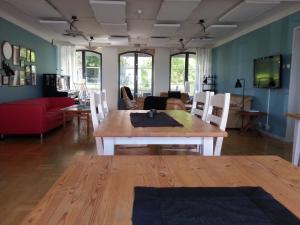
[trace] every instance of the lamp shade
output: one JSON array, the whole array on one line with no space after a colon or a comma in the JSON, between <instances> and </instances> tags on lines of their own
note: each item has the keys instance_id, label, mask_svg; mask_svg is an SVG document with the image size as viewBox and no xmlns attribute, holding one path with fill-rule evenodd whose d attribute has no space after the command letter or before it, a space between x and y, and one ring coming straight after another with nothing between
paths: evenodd
<instances>
[{"instance_id":1,"label":"lamp shade","mask_svg":"<svg viewBox=\"0 0 300 225\"><path fill-rule=\"evenodd\" d=\"M235 84L235 88L241 88L242 86L240 79L237 79L236 83Z\"/></svg>"}]
</instances>

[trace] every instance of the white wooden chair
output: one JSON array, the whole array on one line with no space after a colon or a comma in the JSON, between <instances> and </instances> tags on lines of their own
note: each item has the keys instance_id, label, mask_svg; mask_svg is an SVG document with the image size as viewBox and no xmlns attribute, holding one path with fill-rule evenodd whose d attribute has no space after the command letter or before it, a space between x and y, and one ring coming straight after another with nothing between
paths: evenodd
<instances>
[{"instance_id":1,"label":"white wooden chair","mask_svg":"<svg viewBox=\"0 0 300 225\"><path fill-rule=\"evenodd\" d=\"M108 105L107 102L107 96L106 91L104 88L101 93L101 98L102 106L104 117L106 117L109 111Z\"/></svg>"},{"instance_id":2,"label":"white wooden chair","mask_svg":"<svg viewBox=\"0 0 300 225\"><path fill-rule=\"evenodd\" d=\"M206 121L206 117L207 117L209 103L210 97L214 95L214 92L195 92L195 94L193 98L193 102L191 112L192 115L196 115L200 117L204 121Z\"/></svg>"},{"instance_id":3,"label":"white wooden chair","mask_svg":"<svg viewBox=\"0 0 300 225\"><path fill-rule=\"evenodd\" d=\"M95 131L101 122L104 118L103 107L101 101L101 95L100 93L92 92L90 94L90 105L92 120L93 127L94 131ZM103 155L103 145L102 138L98 137L96 137L97 154L99 155Z\"/></svg>"},{"instance_id":4,"label":"white wooden chair","mask_svg":"<svg viewBox=\"0 0 300 225\"><path fill-rule=\"evenodd\" d=\"M225 131L228 117L230 102L230 93L226 93L224 94L218 94L210 97L207 116L206 117L206 122L212 123L218 126L221 130ZM223 137L219 137L215 139L214 148L214 156L220 156L221 154L221 150L223 141Z\"/></svg>"}]
</instances>

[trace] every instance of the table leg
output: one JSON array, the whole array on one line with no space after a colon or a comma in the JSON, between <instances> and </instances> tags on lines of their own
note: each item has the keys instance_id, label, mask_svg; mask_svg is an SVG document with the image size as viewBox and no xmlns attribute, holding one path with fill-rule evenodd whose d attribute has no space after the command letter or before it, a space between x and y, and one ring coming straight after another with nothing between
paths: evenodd
<instances>
[{"instance_id":1,"label":"table leg","mask_svg":"<svg viewBox=\"0 0 300 225\"><path fill-rule=\"evenodd\" d=\"M95 138L96 140L97 154L98 155L103 155L104 154L103 149L103 142L101 137L97 137Z\"/></svg>"},{"instance_id":2,"label":"table leg","mask_svg":"<svg viewBox=\"0 0 300 225\"><path fill-rule=\"evenodd\" d=\"M211 156L215 155L213 153L213 137L203 137L203 155L206 156Z\"/></svg>"},{"instance_id":3,"label":"table leg","mask_svg":"<svg viewBox=\"0 0 300 225\"><path fill-rule=\"evenodd\" d=\"M78 130L80 130L80 114L77 114L77 120L78 126Z\"/></svg>"},{"instance_id":4,"label":"table leg","mask_svg":"<svg viewBox=\"0 0 300 225\"><path fill-rule=\"evenodd\" d=\"M63 126L65 129L66 125L66 112L63 112Z\"/></svg>"},{"instance_id":5,"label":"table leg","mask_svg":"<svg viewBox=\"0 0 300 225\"><path fill-rule=\"evenodd\" d=\"M89 128L90 120L90 116L88 112L87 115L87 134L89 134Z\"/></svg>"},{"instance_id":6,"label":"table leg","mask_svg":"<svg viewBox=\"0 0 300 225\"><path fill-rule=\"evenodd\" d=\"M114 142L114 138L108 137L103 137L103 145L104 149L103 151L103 155L114 155L114 149L115 147Z\"/></svg>"},{"instance_id":7,"label":"table leg","mask_svg":"<svg viewBox=\"0 0 300 225\"><path fill-rule=\"evenodd\" d=\"M300 122L297 120L295 123L294 133L293 150L292 161L295 166L299 166L300 150Z\"/></svg>"}]
</instances>

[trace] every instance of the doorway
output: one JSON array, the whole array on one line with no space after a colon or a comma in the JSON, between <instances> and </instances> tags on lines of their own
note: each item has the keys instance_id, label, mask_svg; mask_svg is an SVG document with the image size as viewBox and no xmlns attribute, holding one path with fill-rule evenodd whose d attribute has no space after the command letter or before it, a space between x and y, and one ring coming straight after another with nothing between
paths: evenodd
<instances>
[{"instance_id":1,"label":"doorway","mask_svg":"<svg viewBox=\"0 0 300 225\"><path fill-rule=\"evenodd\" d=\"M126 86L130 88L133 95L136 98L140 96L145 96L152 95L153 91L153 56L150 54L142 52L135 51L133 52L127 52L119 54L119 92L121 87Z\"/></svg>"}]
</instances>

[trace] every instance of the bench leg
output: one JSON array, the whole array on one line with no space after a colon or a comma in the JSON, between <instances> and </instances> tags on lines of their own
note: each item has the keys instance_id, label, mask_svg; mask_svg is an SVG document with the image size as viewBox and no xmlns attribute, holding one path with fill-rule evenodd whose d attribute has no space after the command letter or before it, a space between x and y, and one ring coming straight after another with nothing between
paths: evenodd
<instances>
[{"instance_id":1,"label":"bench leg","mask_svg":"<svg viewBox=\"0 0 300 225\"><path fill-rule=\"evenodd\" d=\"M40 136L40 143L43 144L43 133L41 133Z\"/></svg>"}]
</instances>

